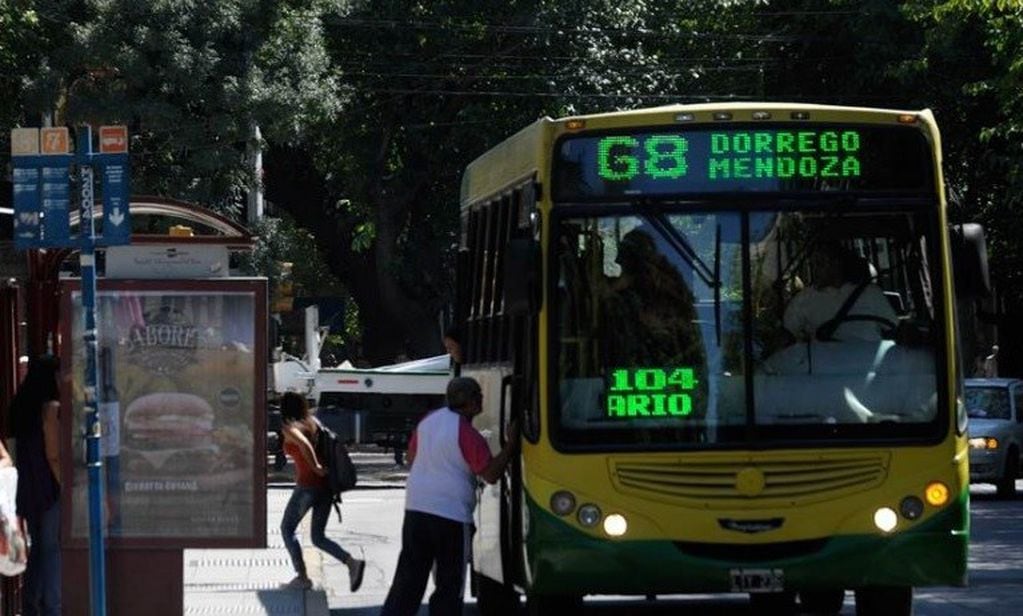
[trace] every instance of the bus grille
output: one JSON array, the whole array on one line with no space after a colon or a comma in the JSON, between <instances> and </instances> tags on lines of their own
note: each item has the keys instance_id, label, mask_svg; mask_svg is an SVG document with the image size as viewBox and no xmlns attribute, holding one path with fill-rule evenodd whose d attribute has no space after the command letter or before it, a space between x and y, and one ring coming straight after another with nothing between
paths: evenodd
<instances>
[{"instance_id":1,"label":"bus grille","mask_svg":"<svg viewBox=\"0 0 1023 616\"><path fill-rule=\"evenodd\" d=\"M778 501L778 505L794 506L879 486L886 474L889 460L887 453L862 453L789 457L751 456L744 460L643 459L635 458L611 460L612 479L620 492L661 500L682 501L697 501L703 506L718 504L725 506L740 506L744 502Z\"/></svg>"}]
</instances>

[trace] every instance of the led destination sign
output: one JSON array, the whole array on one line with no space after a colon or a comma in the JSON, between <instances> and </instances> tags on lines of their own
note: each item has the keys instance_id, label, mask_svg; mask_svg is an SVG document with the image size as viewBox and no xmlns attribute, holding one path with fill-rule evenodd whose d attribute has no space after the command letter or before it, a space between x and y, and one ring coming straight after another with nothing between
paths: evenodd
<instances>
[{"instance_id":1,"label":"led destination sign","mask_svg":"<svg viewBox=\"0 0 1023 616\"><path fill-rule=\"evenodd\" d=\"M855 178L861 175L860 155L861 141L860 132L856 130L832 131L736 131L708 133L710 149L706 162L708 180L791 178ZM640 139L630 136L611 136L598 140L598 175L608 181L631 180L641 173L653 179L674 179L686 176L689 169L689 138L684 135L650 135Z\"/></svg>"},{"instance_id":2,"label":"led destination sign","mask_svg":"<svg viewBox=\"0 0 1023 616\"><path fill-rule=\"evenodd\" d=\"M693 403L691 393L695 390L697 382L692 368L680 367L667 369L653 368L620 368L611 370L606 399L606 417L613 419L630 419L668 417L686 417L693 412Z\"/></svg>"},{"instance_id":3,"label":"led destination sign","mask_svg":"<svg viewBox=\"0 0 1023 616\"><path fill-rule=\"evenodd\" d=\"M842 190L877 191L926 191L934 189L930 171L932 163L929 148L920 131L902 126L830 126L762 127L743 129L670 129L571 137L562 140L556 151L554 193L557 200L563 200L638 195L660 195L727 192L820 192Z\"/></svg>"}]
</instances>

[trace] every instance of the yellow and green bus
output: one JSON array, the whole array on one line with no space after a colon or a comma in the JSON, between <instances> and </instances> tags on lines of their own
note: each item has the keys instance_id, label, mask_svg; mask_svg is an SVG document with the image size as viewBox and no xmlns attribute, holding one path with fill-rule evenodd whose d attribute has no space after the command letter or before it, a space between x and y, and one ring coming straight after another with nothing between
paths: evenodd
<instances>
[{"instance_id":1,"label":"yellow and green bus","mask_svg":"<svg viewBox=\"0 0 1023 616\"><path fill-rule=\"evenodd\" d=\"M988 283L982 230L973 225L948 227L939 136L932 112L773 103L729 103L674 106L537 121L470 163L462 180L457 319L465 334L462 373L482 382L485 410L476 423L497 447L509 420L517 417L523 432L520 460L498 485L481 487L473 546L473 586L483 615L508 613L524 592L531 615L568 613L586 596L740 592L765 611L840 612L846 591L855 591L857 614L910 614L914 586L965 585L969 519L967 448L957 336L954 281L960 294L981 293Z\"/></svg>"}]
</instances>

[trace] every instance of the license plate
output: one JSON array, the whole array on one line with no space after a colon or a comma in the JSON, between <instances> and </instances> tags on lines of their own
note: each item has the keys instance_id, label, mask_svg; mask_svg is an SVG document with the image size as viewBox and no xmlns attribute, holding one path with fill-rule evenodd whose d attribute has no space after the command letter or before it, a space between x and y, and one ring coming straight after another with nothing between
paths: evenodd
<instances>
[{"instance_id":1,"label":"license plate","mask_svg":"<svg viewBox=\"0 0 1023 616\"><path fill-rule=\"evenodd\" d=\"M730 569L731 588L732 592L757 593L779 592L784 590L784 572L780 569Z\"/></svg>"}]
</instances>

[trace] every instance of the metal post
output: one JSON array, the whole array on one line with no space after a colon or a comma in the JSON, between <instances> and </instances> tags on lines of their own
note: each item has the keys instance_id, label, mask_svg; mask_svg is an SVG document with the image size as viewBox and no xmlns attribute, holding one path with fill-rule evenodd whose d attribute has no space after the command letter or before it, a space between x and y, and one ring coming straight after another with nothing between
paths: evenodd
<instances>
[{"instance_id":1,"label":"metal post","mask_svg":"<svg viewBox=\"0 0 1023 616\"><path fill-rule=\"evenodd\" d=\"M80 258L83 312L84 316L84 340L86 356L85 379L85 436L88 476L88 511L90 546L90 591L92 616L106 616L105 585L105 559L103 529L103 465L100 453L101 427L98 412L98 390L96 308L95 235L93 177L91 135L91 126L79 127L77 138L77 160L80 175L81 213L79 232L81 243Z\"/></svg>"}]
</instances>

